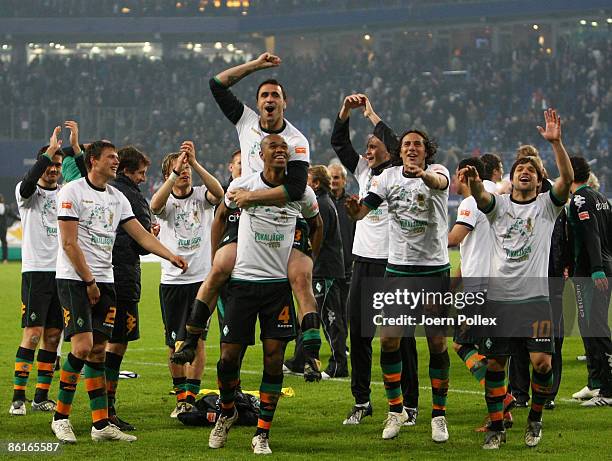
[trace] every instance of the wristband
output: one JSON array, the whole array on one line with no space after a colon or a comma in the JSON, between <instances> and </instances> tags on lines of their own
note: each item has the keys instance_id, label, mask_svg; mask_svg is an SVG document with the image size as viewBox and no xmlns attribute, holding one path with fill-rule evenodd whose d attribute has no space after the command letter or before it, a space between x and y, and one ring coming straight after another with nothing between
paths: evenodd
<instances>
[{"instance_id":1,"label":"wristband","mask_svg":"<svg viewBox=\"0 0 612 461\"><path fill-rule=\"evenodd\" d=\"M605 279L606 277L606 275L604 271L595 271L597 272L593 272L591 275L592 280Z\"/></svg>"},{"instance_id":2,"label":"wristband","mask_svg":"<svg viewBox=\"0 0 612 461\"><path fill-rule=\"evenodd\" d=\"M169 174L169 179L172 179L174 181L181 175L173 169L170 175Z\"/></svg>"},{"instance_id":3,"label":"wristband","mask_svg":"<svg viewBox=\"0 0 612 461\"><path fill-rule=\"evenodd\" d=\"M93 279L88 282L85 282L85 285L88 287L94 285L96 282L95 278L91 278Z\"/></svg>"}]
</instances>

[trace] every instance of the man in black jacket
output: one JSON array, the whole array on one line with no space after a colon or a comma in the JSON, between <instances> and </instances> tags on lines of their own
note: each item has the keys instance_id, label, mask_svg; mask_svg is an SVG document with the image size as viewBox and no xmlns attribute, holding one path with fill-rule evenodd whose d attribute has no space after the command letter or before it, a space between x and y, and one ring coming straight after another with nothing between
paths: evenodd
<instances>
[{"instance_id":1,"label":"man in black jacket","mask_svg":"<svg viewBox=\"0 0 612 461\"><path fill-rule=\"evenodd\" d=\"M334 163L327 166L331 177L330 197L336 207L340 227L340 231L342 242L345 273L344 279L338 281L340 288L341 305L343 306L343 320L345 327L348 333L348 307L347 303L353 270L353 256L352 251L356 227L356 222L349 217L344 203L349 196L346 191L347 175L347 169L341 164Z\"/></svg>"},{"instance_id":2,"label":"man in black jacket","mask_svg":"<svg viewBox=\"0 0 612 461\"><path fill-rule=\"evenodd\" d=\"M322 373L322 378L327 379L348 376L348 366L346 354L346 340L347 332L342 319L344 309L340 297L340 282L344 276L344 263L342 249L342 243L337 212L329 194L331 179L326 167L321 164L308 169L308 185L315 191L321 217L323 221L323 237L320 253L314 264L313 277L313 289L321 318L324 332L331 349L331 355L328 366ZM294 358L287 361L285 366L294 371L302 371L304 364L301 336L297 342Z\"/></svg>"},{"instance_id":3,"label":"man in black jacket","mask_svg":"<svg viewBox=\"0 0 612 461\"><path fill-rule=\"evenodd\" d=\"M128 346L128 342L139 339L139 324L138 305L141 294L141 272L139 255L149 254L139 245L120 227L117 232L112 258L114 276L117 295L115 325L106 349L105 370L107 386L109 420L123 431L135 430L134 426L117 417L114 403L121 363ZM135 216L146 230L151 231L153 227L149 205L138 186L146 180L147 169L151 162L148 157L133 146L128 146L118 150L119 162L117 177L110 184L120 190L129 201Z\"/></svg>"}]
</instances>

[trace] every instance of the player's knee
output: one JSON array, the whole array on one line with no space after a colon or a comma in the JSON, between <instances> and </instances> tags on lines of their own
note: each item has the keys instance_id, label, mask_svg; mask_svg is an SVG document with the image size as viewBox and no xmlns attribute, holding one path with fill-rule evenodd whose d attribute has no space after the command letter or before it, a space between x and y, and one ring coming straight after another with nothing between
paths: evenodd
<instances>
[{"instance_id":1,"label":"player's knee","mask_svg":"<svg viewBox=\"0 0 612 461\"><path fill-rule=\"evenodd\" d=\"M29 327L24 330L24 338L31 347L35 349L40 342L42 335L43 331L43 327Z\"/></svg>"},{"instance_id":2,"label":"player's knee","mask_svg":"<svg viewBox=\"0 0 612 461\"><path fill-rule=\"evenodd\" d=\"M43 343L46 350L56 350L59 344L61 336L62 331L59 329L54 328L50 329L45 329L43 333Z\"/></svg>"},{"instance_id":3,"label":"player's knee","mask_svg":"<svg viewBox=\"0 0 612 461\"><path fill-rule=\"evenodd\" d=\"M549 372L552 368L552 365L550 359L544 358L540 359L537 359L532 362L533 368L537 373L541 374L545 374Z\"/></svg>"},{"instance_id":4,"label":"player's knee","mask_svg":"<svg viewBox=\"0 0 612 461\"><path fill-rule=\"evenodd\" d=\"M219 362L221 369L226 370L231 370L235 369L239 367L239 353L237 354L229 350L225 350L227 351L222 351Z\"/></svg>"},{"instance_id":5,"label":"player's knee","mask_svg":"<svg viewBox=\"0 0 612 461\"><path fill-rule=\"evenodd\" d=\"M382 336L380 341L381 345L381 350L384 352L391 352L395 351L399 349L400 342L400 338L382 338Z\"/></svg>"},{"instance_id":6,"label":"player's knee","mask_svg":"<svg viewBox=\"0 0 612 461\"><path fill-rule=\"evenodd\" d=\"M431 352L436 353L443 353L447 348L446 339L445 337L441 337L435 336L437 337L428 337L429 348Z\"/></svg>"},{"instance_id":7,"label":"player's knee","mask_svg":"<svg viewBox=\"0 0 612 461\"><path fill-rule=\"evenodd\" d=\"M72 355L82 360L87 360L91 351L91 344L83 343L79 343L81 344L73 344L71 350Z\"/></svg>"},{"instance_id":8,"label":"player's knee","mask_svg":"<svg viewBox=\"0 0 612 461\"><path fill-rule=\"evenodd\" d=\"M94 362L104 362L106 352L106 348L104 343L96 343L92 345L92 346L88 355L88 360Z\"/></svg>"},{"instance_id":9,"label":"player's knee","mask_svg":"<svg viewBox=\"0 0 612 461\"><path fill-rule=\"evenodd\" d=\"M506 360L505 359L497 358L488 358L487 363L487 369L490 371L496 372L505 371Z\"/></svg>"},{"instance_id":10,"label":"player's knee","mask_svg":"<svg viewBox=\"0 0 612 461\"><path fill-rule=\"evenodd\" d=\"M282 373L283 357L283 349L281 349L270 351L265 352L264 357L264 369L268 374L277 375Z\"/></svg>"}]
</instances>

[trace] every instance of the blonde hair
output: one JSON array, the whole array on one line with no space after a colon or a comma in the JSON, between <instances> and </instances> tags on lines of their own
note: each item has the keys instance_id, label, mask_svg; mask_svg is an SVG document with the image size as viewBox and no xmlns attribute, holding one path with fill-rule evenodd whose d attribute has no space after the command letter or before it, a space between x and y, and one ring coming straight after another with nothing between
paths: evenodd
<instances>
[{"instance_id":1,"label":"blonde hair","mask_svg":"<svg viewBox=\"0 0 612 461\"><path fill-rule=\"evenodd\" d=\"M170 153L166 155L162 161L162 174L165 180L165 178L167 178L170 174L172 170L172 165L175 160L180 156L180 153Z\"/></svg>"},{"instance_id":2,"label":"blonde hair","mask_svg":"<svg viewBox=\"0 0 612 461\"><path fill-rule=\"evenodd\" d=\"M539 158L539 152L537 148L532 145L522 145L517 149L516 156L516 160L526 157L535 157Z\"/></svg>"},{"instance_id":3,"label":"blonde hair","mask_svg":"<svg viewBox=\"0 0 612 461\"><path fill-rule=\"evenodd\" d=\"M599 180L598 179L596 175L592 172L590 172L589 177L587 181L587 185L593 189L595 190L599 190L600 186Z\"/></svg>"}]
</instances>

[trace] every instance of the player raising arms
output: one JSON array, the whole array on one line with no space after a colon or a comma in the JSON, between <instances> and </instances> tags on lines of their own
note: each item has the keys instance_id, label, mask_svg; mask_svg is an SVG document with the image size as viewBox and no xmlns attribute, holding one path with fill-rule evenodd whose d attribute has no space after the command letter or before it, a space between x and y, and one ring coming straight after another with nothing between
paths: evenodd
<instances>
[{"instance_id":1,"label":"player raising arms","mask_svg":"<svg viewBox=\"0 0 612 461\"><path fill-rule=\"evenodd\" d=\"M39 151L35 165L30 169L23 181L17 184L15 193L23 228L22 283L22 339L15 358L15 373L12 403L8 413L14 416L26 415L25 396L25 389L36 351L38 346L37 366L38 372L36 390L31 409L41 411L55 411L55 402L48 398L48 392L53 376L57 350L63 325L55 278L55 268L57 253L57 218L56 199L63 156L60 149L62 142L57 140L61 129L58 125L54 130L49 143Z\"/></svg>"},{"instance_id":2,"label":"player raising arms","mask_svg":"<svg viewBox=\"0 0 612 461\"><path fill-rule=\"evenodd\" d=\"M269 134L279 134L288 143L289 155L286 174L282 183L270 189L253 191L233 190L229 198L241 208L259 204L281 204L301 199L306 187L310 156L309 143L302 133L284 118L287 101L285 90L280 83L272 79L265 80L258 87L256 96L258 113L251 109L236 98L229 88L251 73L279 66L282 59L270 53L264 53L256 59L224 71L210 80L210 88L214 97L225 116L236 126L240 142L242 175L246 176L263 170L263 163L259 155L261 140ZM321 378L320 365L318 360L321 341L319 328L320 322L312 286L312 275L313 263L308 254L308 229L303 220L298 219L296 230L296 246L303 248L303 252L293 248L288 264L288 275L291 286L298 303L300 325L303 333L305 358L304 378L308 381L317 381ZM192 359L197 337L214 308L213 303L221 286L227 281L236 260L236 244L226 244L216 254L210 274L202 285L193 306L187 329L191 334L172 359L177 363L186 363Z\"/></svg>"},{"instance_id":3,"label":"player raising arms","mask_svg":"<svg viewBox=\"0 0 612 461\"><path fill-rule=\"evenodd\" d=\"M196 158L195 145L190 141L184 141L180 148L180 152L167 155L162 163L162 171L165 181L151 199L151 209L160 221L160 241L177 254L181 255L189 264L191 271L187 274L183 274L170 264L163 263L159 293L163 316L167 346L170 356L185 338L185 326L190 307L202 282L210 270L211 249L210 244L210 234L213 217L213 208L223 197L223 190L218 180L202 167ZM200 389L202 371L205 364L204 336L198 340L195 356L191 366L170 363L170 369L177 398L177 405L171 416L190 410ZM203 186L192 186L192 170L196 172L203 182Z\"/></svg>"},{"instance_id":4,"label":"player raising arms","mask_svg":"<svg viewBox=\"0 0 612 461\"><path fill-rule=\"evenodd\" d=\"M506 394L505 369L508 357L519 347L527 347L533 369L531 382L532 390L532 399L525 436L526 446L534 447L539 443L542 433L542 409L552 390L553 380L551 358L553 343L551 336L551 311L548 295L548 263L552 232L556 218L567 201L573 178L573 169L561 140L561 120L553 109L544 112L546 128L538 127L539 134L551 144L560 175L549 192L537 194L543 178L539 165L531 156L514 161L510 173L512 187L511 194L495 195L486 191L474 166L467 166L458 172L465 176L478 207L487 217L491 225L492 255L487 310L499 318L512 318L515 323L527 317L538 322L535 337L484 337L479 351L487 356L487 371L485 377L485 397L491 421L490 431L486 434L483 449L499 449L506 438L503 422L503 400Z\"/></svg>"}]
</instances>

